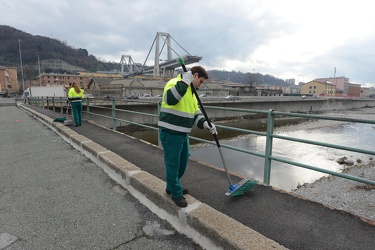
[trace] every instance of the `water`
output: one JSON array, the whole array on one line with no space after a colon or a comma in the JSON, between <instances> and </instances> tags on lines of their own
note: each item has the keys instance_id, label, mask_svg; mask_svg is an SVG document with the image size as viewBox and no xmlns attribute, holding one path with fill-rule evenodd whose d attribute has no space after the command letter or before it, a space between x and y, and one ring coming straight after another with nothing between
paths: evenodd
<instances>
[{"instance_id":1,"label":"water","mask_svg":"<svg viewBox=\"0 0 375 250\"><path fill-rule=\"evenodd\" d=\"M275 134L286 136L363 149L374 150L375 146L375 125L358 123L349 123L330 121L309 121L298 124L285 126L275 129ZM366 163L373 156L348 151L282 140L278 139L274 139L273 144L273 155L279 157L309 165L333 171L338 171L342 169L344 165L339 165L336 160L344 156L351 160L355 163L360 162ZM271 180L270 185L288 191L295 189L299 185L315 181L326 174L306 169L275 161L272 161L271 176ZM229 170L250 178L263 181L264 158L246 154L221 147L225 160L226 164ZM221 145L228 145L245 149L259 153L264 154L265 144L265 137L250 135L242 135L230 139L220 140ZM223 166L218 150L216 146L200 144L193 147L191 151L191 157L219 167ZM373 114L356 113L349 118L364 119L373 119ZM343 116L342 114L332 113L326 115L333 116Z\"/></svg>"}]
</instances>

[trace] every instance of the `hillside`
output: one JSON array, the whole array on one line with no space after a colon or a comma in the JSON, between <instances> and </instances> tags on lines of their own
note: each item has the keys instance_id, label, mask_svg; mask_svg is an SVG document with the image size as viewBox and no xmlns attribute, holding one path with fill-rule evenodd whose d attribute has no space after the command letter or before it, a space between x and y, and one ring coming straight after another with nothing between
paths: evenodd
<instances>
[{"instance_id":1,"label":"hillside","mask_svg":"<svg viewBox=\"0 0 375 250\"><path fill-rule=\"evenodd\" d=\"M120 63L104 62L97 60L95 56L89 53L86 49L82 48L75 49L64 42L52 38L41 36L35 36L5 25L0 25L0 66L6 66L19 67L20 63L19 52L19 38L21 41L21 49L24 73L27 80L36 79L38 75L38 52L40 61L51 60L60 60L65 62L71 66L59 72L51 68L42 67L43 72L47 73L73 73L68 70L79 67L89 72L105 71L116 70L120 70ZM246 73L231 71L226 71L212 70L208 72L211 80L228 80L239 83L248 84L288 85L284 80L268 75Z\"/></svg>"},{"instance_id":2,"label":"hillside","mask_svg":"<svg viewBox=\"0 0 375 250\"><path fill-rule=\"evenodd\" d=\"M0 65L7 66L14 66L18 67L20 63L19 58L19 38L21 41L21 46L22 60L26 71L32 71L36 69L38 53L40 61L50 59L61 60L71 65L82 68L88 71L108 70L112 69L115 65L97 60L94 55L89 54L87 50L83 48L76 49L58 40L41 36L35 36L5 25L0 25ZM42 69L46 72L49 69Z\"/></svg>"}]
</instances>

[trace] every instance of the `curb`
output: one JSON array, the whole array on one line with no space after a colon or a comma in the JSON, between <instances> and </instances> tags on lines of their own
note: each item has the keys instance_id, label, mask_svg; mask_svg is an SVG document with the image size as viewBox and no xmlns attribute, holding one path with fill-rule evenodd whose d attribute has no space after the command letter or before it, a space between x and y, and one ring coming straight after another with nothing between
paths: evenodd
<instances>
[{"instance_id":1,"label":"curb","mask_svg":"<svg viewBox=\"0 0 375 250\"><path fill-rule=\"evenodd\" d=\"M178 208L165 192L165 182L134 165L111 151L91 140L79 134L61 123L53 122L53 119L21 104L17 104L18 107L23 109L38 120L55 132L75 148L100 167L115 181L127 190L144 205L161 218L167 220L176 230L192 239L202 247L207 249L286 249L285 247L222 213L188 195L185 196L189 205L185 208Z\"/></svg>"}]
</instances>

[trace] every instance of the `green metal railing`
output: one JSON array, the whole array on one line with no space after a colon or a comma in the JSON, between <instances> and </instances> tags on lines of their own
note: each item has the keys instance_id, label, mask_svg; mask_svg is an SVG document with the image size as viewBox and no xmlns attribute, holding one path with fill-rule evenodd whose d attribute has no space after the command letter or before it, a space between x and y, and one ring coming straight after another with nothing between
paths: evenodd
<instances>
[{"instance_id":1,"label":"green metal railing","mask_svg":"<svg viewBox=\"0 0 375 250\"><path fill-rule=\"evenodd\" d=\"M273 144L273 139L278 139L313 145L359 153L370 155L375 155L375 151L368 150L321 142L274 134L275 121L275 117L289 117L313 119L320 120L339 121L353 123L375 124L375 120L356 119L307 114L279 112L272 110L268 111L210 106L205 106L205 110L210 110L233 111L248 114L260 114L267 117L267 127L266 132L262 132L220 125L216 125L217 128L234 131L246 134L251 134L259 136L264 136L266 139L264 154L224 144L220 147L264 158L264 171L263 182L269 186L272 166L272 162L275 161L335 176L371 185L375 185L375 181L368 179L334 171L286 159L287 158L277 157L272 154ZM119 121L158 131L157 127L139 123L131 120L117 118L119 112L126 114L145 116L157 118L160 111L160 104L157 102L157 114L146 113L116 108L116 100L111 100L111 107L96 105L88 99L86 101L86 111L88 119L94 119L91 117L96 116L112 120L112 129L116 130L118 120ZM56 106L62 108L66 100L50 98L45 99L41 98L36 99L30 98L29 101L30 104L55 110ZM104 110L111 111L111 116L90 112L93 107L99 110ZM214 145L215 142L196 137L190 136L190 139Z\"/></svg>"}]
</instances>

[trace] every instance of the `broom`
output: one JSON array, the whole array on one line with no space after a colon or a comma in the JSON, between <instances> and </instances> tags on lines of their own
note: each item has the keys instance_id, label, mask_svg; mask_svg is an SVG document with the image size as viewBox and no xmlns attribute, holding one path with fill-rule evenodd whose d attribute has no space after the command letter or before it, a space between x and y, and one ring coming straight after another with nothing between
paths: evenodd
<instances>
[{"instance_id":1,"label":"broom","mask_svg":"<svg viewBox=\"0 0 375 250\"><path fill-rule=\"evenodd\" d=\"M257 181L248 179L244 179L237 184L232 184L232 182L225 162L219 141L216 132L213 136L220 154L221 159L226 173L229 184L229 188L225 195L230 196L236 196L241 195L258 184ZM209 126L211 127L211 123L209 119L201 101L193 83L191 83L191 88L197 99L202 112ZM185 72L187 72L184 62L182 58L179 58L179 62Z\"/></svg>"},{"instance_id":2,"label":"broom","mask_svg":"<svg viewBox=\"0 0 375 250\"><path fill-rule=\"evenodd\" d=\"M66 116L62 116L64 117L58 117L53 120L53 122L58 122L62 123L67 119Z\"/></svg>"},{"instance_id":3,"label":"broom","mask_svg":"<svg viewBox=\"0 0 375 250\"><path fill-rule=\"evenodd\" d=\"M57 122L64 123L65 119L66 120L68 119L66 118L68 114L69 104L69 102L67 106L66 112L63 117L58 117L53 120L53 122Z\"/></svg>"}]
</instances>

